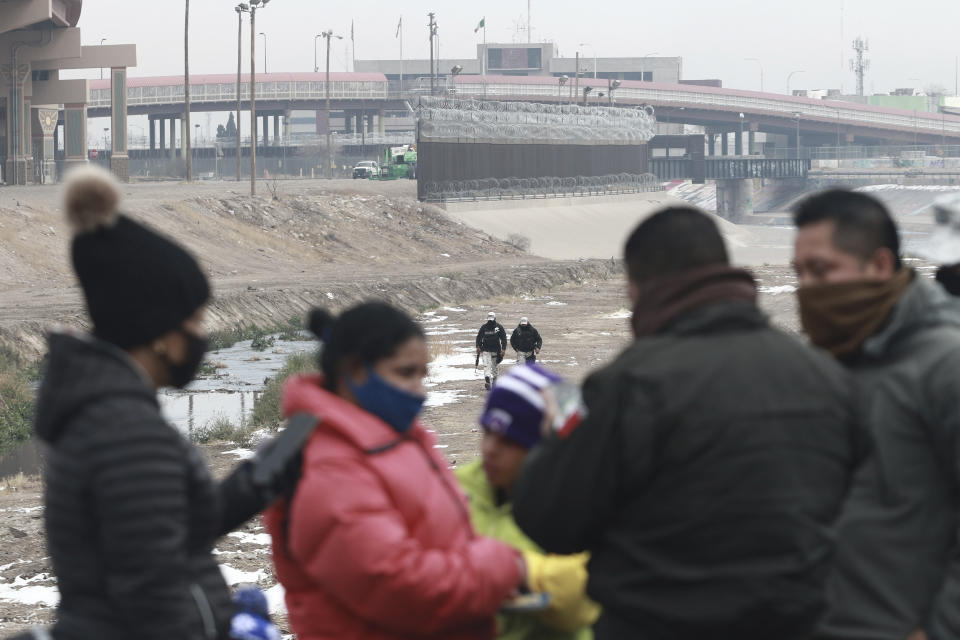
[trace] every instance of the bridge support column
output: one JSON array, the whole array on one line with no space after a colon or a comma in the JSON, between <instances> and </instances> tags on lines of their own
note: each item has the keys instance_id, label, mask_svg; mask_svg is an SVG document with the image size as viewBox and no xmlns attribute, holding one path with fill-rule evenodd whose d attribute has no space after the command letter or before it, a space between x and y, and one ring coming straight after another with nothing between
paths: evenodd
<instances>
[{"instance_id":1,"label":"bridge support column","mask_svg":"<svg viewBox=\"0 0 960 640\"><path fill-rule=\"evenodd\" d=\"M291 130L291 110L285 110L283 117L283 138L285 146L289 146L291 138L292 131Z\"/></svg>"},{"instance_id":2,"label":"bridge support column","mask_svg":"<svg viewBox=\"0 0 960 640\"><path fill-rule=\"evenodd\" d=\"M261 129L263 133L263 145L265 149L269 144L269 115L262 115L262 124Z\"/></svg>"},{"instance_id":3,"label":"bridge support column","mask_svg":"<svg viewBox=\"0 0 960 640\"><path fill-rule=\"evenodd\" d=\"M739 156L744 155L743 150L743 137L742 132L738 130L734 134L734 138L735 148L734 155Z\"/></svg>"},{"instance_id":4,"label":"bridge support column","mask_svg":"<svg viewBox=\"0 0 960 640\"><path fill-rule=\"evenodd\" d=\"M57 126L59 113L57 108L39 108L35 110L37 117L33 119L33 130L34 150L40 162L39 173L41 183L46 184L56 183L55 142L54 136Z\"/></svg>"},{"instance_id":5,"label":"bridge support column","mask_svg":"<svg viewBox=\"0 0 960 640\"><path fill-rule=\"evenodd\" d=\"M329 129L329 120L328 113L324 110L316 110L316 131L317 135L325 135Z\"/></svg>"},{"instance_id":6,"label":"bridge support column","mask_svg":"<svg viewBox=\"0 0 960 640\"><path fill-rule=\"evenodd\" d=\"M172 116L169 120L169 144L168 148L170 160L176 157L176 132L175 128L176 124L176 118Z\"/></svg>"},{"instance_id":7,"label":"bridge support column","mask_svg":"<svg viewBox=\"0 0 960 640\"><path fill-rule=\"evenodd\" d=\"M64 104L64 139L65 163L67 171L76 166L87 164L87 108L85 103Z\"/></svg>"},{"instance_id":8,"label":"bridge support column","mask_svg":"<svg viewBox=\"0 0 960 640\"><path fill-rule=\"evenodd\" d=\"M277 145L281 144L280 131L281 115L277 114L273 116L273 134L274 144Z\"/></svg>"},{"instance_id":9,"label":"bridge support column","mask_svg":"<svg viewBox=\"0 0 960 640\"><path fill-rule=\"evenodd\" d=\"M150 150L154 150L156 147L156 129L155 125L156 121L152 116L148 121L149 131L149 138Z\"/></svg>"},{"instance_id":10,"label":"bridge support column","mask_svg":"<svg viewBox=\"0 0 960 640\"><path fill-rule=\"evenodd\" d=\"M748 133L748 137L747 154L751 155L755 153L755 131L751 130Z\"/></svg>"},{"instance_id":11,"label":"bridge support column","mask_svg":"<svg viewBox=\"0 0 960 640\"><path fill-rule=\"evenodd\" d=\"M129 182L129 163L127 133L127 67L122 67L111 68L111 126L112 130L111 143L111 157L110 164L111 172L122 182Z\"/></svg>"},{"instance_id":12,"label":"bridge support column","mask_svg":"<svg viewBox=\"0 0 960 640\"><path fill-rule=\"evenodd\" d=\"M727 132L721 132L721 155L725 156L729 155L729 137Z\"/></svg>"},{"instance_id":13,"label":"bridge support column","mask_svg":"<svg viewBox=\"0 0 960 640\"><path fill-rule=\"evenodd\" d=\"M753 181L749 179L729 179L716 181L717 200L717 212L719 216L731 222L737 223L742 221L744 217L753 213Z\"/></svg>"},{"instance_id":14,"label":"bridge support column","mask_svg":"<svg viewBox=\"0 0 960 640\"><path fill-rule=\"evenodd\" d=\"M385 136L385 128L384 109L380 108L377 116L378 122L378 131L380 136Z\"/></svg>"},{"instance_id":15,"label":"bridge support column","mask_svg":"<svg viewBox=\"0 0 960 640\"><path fill-rule=\"evenodd\" d=\"M708 155L712 156L716 155L716 134L711 132L706 135L708 146Z\"/></svg>"}]
</instances>

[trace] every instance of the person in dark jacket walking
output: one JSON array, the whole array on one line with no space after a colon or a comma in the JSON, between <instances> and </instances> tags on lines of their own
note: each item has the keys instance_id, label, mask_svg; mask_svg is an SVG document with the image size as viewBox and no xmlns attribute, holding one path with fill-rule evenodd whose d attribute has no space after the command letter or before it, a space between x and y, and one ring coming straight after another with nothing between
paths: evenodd
<instances>
[{"instance_id":1,"label":"person in dark jacket walking","mask_svg":"<svg viewBox=\"0 0 960 640\"><path fill-rule=\"evenodd\" d=\"M496 321L496 314L491 311L488 315L487 322L479 329L476 339L477 354L483 358L485 381L485 388L489 390L498 377L498 367L503 358L507 344L507 339L504 327Z\"/></svg>"},{"instance_id":2,"label":"person in dark jacket walking","mask_svg":"<svg viewBox=\"0 0 960 640\"><path fill-rule=\"evenodd\" d=\"M510 344L516 353L517 360L517 364L534 363L542 347L542 338L537 330L529 321L527 317L522 317L518 325L513 332L510 339Z\"/></svg>"},{"instance_id":3,"label":"person in dark jacket walking","mask_svg":"<svg viewBox=\"0 0 960 640\"><path fill-rule=\"evenodd\" d=\"M604 610L594 628L596 639L699 640L706 638L786 640L808 637L824 609L824 582L833 546L831 524L838 514L863 442L856 426L848 376L834 360L771 327L756 303L756 285L751 274L731 267L717 226L699 210L679 206L661 211L639 224L626 243L625 255L636 339L613 363L590 376L582 389L587 415L548 436L527 458L514 493L514 515L521 529L548 552L564 554L590 550L588 593Z\"/></svg>"},{"instance_id":4,"label":"person in dark jacket walking","mask_svg":"<svg viewBox=\"0 0 960 640\"><path fill-rule=\"evenodd\" d=\"M213 640L227 637L233 611L229 591L211 551L215 540L266 507L288 484L282 473L297 467L279 460L278 474L269 473L278 446L244 463L220 484L212 480L199 451L163 420L155 391L163 386L183 387L192 380L204 354L206 341L202 326L203 310L210 293L207 280L195 259L180 246L118 212L119 189L110 173L92 167L73 172L65 188L65 211L74 232L70 254L93 324L92 333L53 333L49 338L49 356L37 403L35 433L48 447L45 470L45 523L47 542L61 598L52 635L57 640L95 638L102 640L154 639Z\"/></svg>"},{"instance_id":5,"label":"person in dark jacket walking","mask_svg":"<svg viewBox=\"0 0 960 640\"><path fill-rule=\"evenodd\" d=\"M870 427L874 451L857 475L838 525L838 545L834 569L828 582L829 610L820 629L823 638L884 640L960 638L960 547L957 536L960 513L957 500L960 477L957 458L960 436L960 313L956 299L935 283L902 264L897 226L884 204L865 194L834 189L808 198L796 210L795 264L800 286L797 293L802 324L812 342L827 349L850 368L858 386L861 421Z\"/></svg>"}]
</instances>

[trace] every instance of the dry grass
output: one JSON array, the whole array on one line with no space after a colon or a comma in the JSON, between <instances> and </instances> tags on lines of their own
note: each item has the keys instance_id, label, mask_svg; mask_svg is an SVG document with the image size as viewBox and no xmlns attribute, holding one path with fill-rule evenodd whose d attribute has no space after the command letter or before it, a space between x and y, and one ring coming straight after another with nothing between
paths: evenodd
<instances>
[{"instance_id":1,"label":"dry grass","mask_svg":"<svg viewBox=\"0 0 960 640\"><path fill-rule=\"evenodd\" d=\"M3 478L0 482L0 486L6 491L21 491L33 485L40 480L38 476L28 476L21 472L14 475Z\"/></svg>"},{"instance_id":2,"label":"dry grass","mask_svg":"<svg viewBox=\"0 0 960 640\"><path fill-rule=\"evenodd\" d=\"M429 341L429 351L433 359L439 356L446 356L454 354L455 345L451 340L443 338L431 338Z\"/></svg>"}]
</instances>

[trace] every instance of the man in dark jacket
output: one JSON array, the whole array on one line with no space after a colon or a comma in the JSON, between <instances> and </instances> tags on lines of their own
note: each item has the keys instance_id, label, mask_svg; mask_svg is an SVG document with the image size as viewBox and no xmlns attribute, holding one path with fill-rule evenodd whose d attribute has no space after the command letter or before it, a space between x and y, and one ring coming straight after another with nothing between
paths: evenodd
<instances>
[{"instance_id":1,"label":"man in dark jacket","mask_svg":"<svg viewBox=\"0 0 960 640\"><path fill-rule=\"evenodd\" d=\"M797 228L795 263L800 286L798 293L802 323L812 342L826 348L850 367L859 391L860 420L871 429L873 452L858 473L838 525L838 544L835 565L828 582L829 611L820 630L825 638L885 640L960 638L960 546L958 540L960 477L957 452L960 445L960 316L956 300L937 284L901 264L897 226L882 203L863 193L834 190L815 195L801 203L794 215Z\"/></svg>"},{"instance_id":2,"label":"man in dark jacket","mask_svg":"<svg viewBox=\"0 0 960 640\"><path fill-rule=\"evenodd\" d=\"M515 492L515 517L520 527L548 552L564 554L590 550L588 594L604 608L594 628L596 639L701 640L708 638L787 640L808 637L824 609L824 581L833 547L831 525L839 511L862 444L855 422L848 377L838 363L771 327L756 304L756 285L750 273L730 267L724 243L715 225L703 212L685 207L662 210L639 225L628 240L625 252L636 339L613 363L590 376L582 389L586 415L578 426L568 423L528 456Z\"/></svg>"},{"instance_id":3,"label":"man in dark jacket","mask_svg":"<svg viewBox=\"0 0 960 640\"><path fill-rule=\"evenodd\" d=\"M516 353L518 364L530 363L534 363L542 347L542 339L536 328L529 322L527 317L522 317L518 325L513 332L510 339L510 344Z\"/></svg>"},{"instance_id":4,"label":"man in dark jacket","mask_svg":"<svg viewBox=\"0 0 960 640\"><path fill-rule=\"evenodd\" d=\"M483 358L485 381L485 388L489 390L498 377L498 367L503 358L507 343L506 333L504 327L496 321L496 314L492 311L488 313L487 322L479 329L476 339L477 354Z\"/></svg>"}]
</instances>

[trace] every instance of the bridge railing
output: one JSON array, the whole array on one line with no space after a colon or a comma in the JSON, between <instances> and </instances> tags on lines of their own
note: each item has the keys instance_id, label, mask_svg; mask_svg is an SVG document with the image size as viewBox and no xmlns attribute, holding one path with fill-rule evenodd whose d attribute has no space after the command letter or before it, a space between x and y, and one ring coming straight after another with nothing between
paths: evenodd
<instances>
[{"instance_id":1,"label":"bridge railing","mask_svg":"<svg viewBox=\"0 0 960 640\"><path fill-rule=\"evenodd\" d=\"M257 82L257 100L324 100L327 94L324 81L280 81L276 82ZM184 97L183 83L177 85L128 87L127 92L128 107L183 103ZM330 86L330 96L332 100L356 99L365 100L386 100L388 96L387 81L331 81ZM222 103L236 101L236 83L211 83L207 84L191 84L191 102L197 103L210 102ZM95 89L90 92L89 108L106 108L111 106L110 89ZM249 82L241 83L241 100L249 100Z\"/></svg>"},{"instance_id":2,"label":"bridge railing","mask_svg":"<svg viewBox=\"0 0 960 640\"><path fill-rule=\"evenodd\" d=\"M769 98L705 92L701 91L628 87L619 87L613 96L618 100L704 106L730 110L759 111L782 115L789 119L817 119L823 121L835 121L841 124L855 124L912 129L926 133L960 134L960 121L947 119L941 115L925 113L901 114L861 109L850 106L837 106L837 102L820 104ZM456 92L460 95L485 95L489 98L544 98L552 101L568 99L569 87L562 87L553 83L507 83L487 82L485 88L482 82L458 81Z\"/></svg>"}]
</instances>

